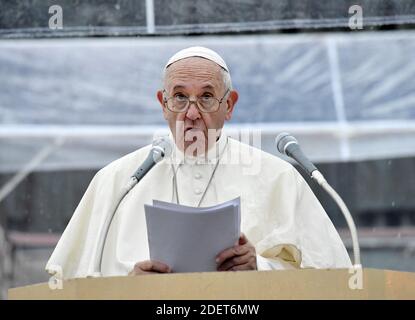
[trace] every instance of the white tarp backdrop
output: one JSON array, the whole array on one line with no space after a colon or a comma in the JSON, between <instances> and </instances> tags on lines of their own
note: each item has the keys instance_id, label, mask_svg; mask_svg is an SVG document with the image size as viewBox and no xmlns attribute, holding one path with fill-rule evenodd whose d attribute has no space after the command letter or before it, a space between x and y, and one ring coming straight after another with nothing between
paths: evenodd
<instances>
[{"instance_id":1,"label":"white tarp backdrop","mask_svg":"<svg viewBox=\"0 0 415 320\"><path fill-rule=\"evenodd\" d=\"M0 172L20 171L33 159L36 170L87 168L99 168L111 161L150 142L154 132L166 128L155 94L160 85L162 68L169 57L179 49L193 45L203 45L218 51L230 66L234 87L240 92L240 99L228 128L231 133L243 128L262 129L262 146L264 150L276 154L273 140L280 131L289 131L297 136L307 154L315 161L347 161L415 156L415 31L390 31L385 32L326 33L299 35L267 35L206 37L184 37L29 40L0 40Z\"/></svg>"}]
</instances>

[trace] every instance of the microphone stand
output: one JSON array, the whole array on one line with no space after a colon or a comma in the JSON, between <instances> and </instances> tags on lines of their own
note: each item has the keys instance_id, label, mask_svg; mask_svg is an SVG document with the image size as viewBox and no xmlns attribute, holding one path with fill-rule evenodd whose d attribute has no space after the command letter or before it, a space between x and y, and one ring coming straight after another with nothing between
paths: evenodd
<instances>
[{"instance_id":1,"label":"microphone stand","mask_svg":"<svg viewBox=\"0 0 415 320\"><path fill-rule=\"evenodd\" d=\"M354 257L354 269L362 269L360 257L360 251L356 227L351 214L344 202L338 194L329 184L321 173L305 155L300 148L297 141L293 136L286 132L282 132L275 138L276 145L279 152L288 156L295 160L305 172L313 178L331 197L337 204L346 220L351 233Z\"/></svg>"},{"instance_id":2,"label":"microphone stand","mask_svg":"<svg viewBox=\"0 0 415 320\"><path fill-rule=\"evenodd\" d=\"M123 188L121 195L119 196L115 206L110 215L106 217L104 224L103 229L99 236L97 247L97 254L94 260L94 271L91 277L102 277L102 262L104 249L106 241L112 221L119 206L125 197L137 184L147 173L154 165L163 159L166 155L171 153L171 150L167 151L161 146L155 144L152 148L150 153L142 165L138 169L128 182Z\"/></svg>"},{"instance_id":3,"label":"microphone stand","mask_svg":"<svg viewBox=\"0 0 415 320\"><path fill-rule=\"evenodd\" d=\"M355 224L351 214L346 205L342 199L339 195L330 185L323 176L320 171L316 170L311 172L311 177L329 194L339 207L345 218L351 233L354 257L354 268L362 268L360 257L360 251L357 232Z\"/></svg>"}]
</instances>

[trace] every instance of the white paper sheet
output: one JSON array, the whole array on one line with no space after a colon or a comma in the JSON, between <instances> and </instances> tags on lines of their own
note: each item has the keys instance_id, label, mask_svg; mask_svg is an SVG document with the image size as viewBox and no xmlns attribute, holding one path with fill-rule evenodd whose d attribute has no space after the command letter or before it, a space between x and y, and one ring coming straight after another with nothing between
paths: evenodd
<instances>
[{"instance_id":1,"label":"white paper sheet","mask_svg":"<svg viewBox=\"0 0 415 320\"><path fill-rule=\"evenodd\" d=\"M240 232L240 198L235 199L212 207L197 208L185 206L154 200L152 205L145 205L145 209L150 255L150 259L160 261L169 265L173 272L199 272L216 271L217 266L215 260L217 254L223 250L232 246L237 242Z\"/></svg>"}]
</instances>

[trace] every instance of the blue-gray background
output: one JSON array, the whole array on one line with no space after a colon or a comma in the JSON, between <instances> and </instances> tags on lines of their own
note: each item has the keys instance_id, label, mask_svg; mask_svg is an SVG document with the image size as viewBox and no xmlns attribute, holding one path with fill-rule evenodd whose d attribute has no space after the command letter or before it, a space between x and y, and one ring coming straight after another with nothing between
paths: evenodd
<instances>
[{"instance_id":1,"label":"blue-gray background","mask_svg":"<svg viewBox=\"0 0 415 320\"><path fill-rule=\"evenodd\" d=\"M94 173L109 162L150 142L155 131L166 130L155 93L160 86L163 66L169 57L178 50L191 45L206 45L221 54L230 67L234 86L241 94L232 120L227 126L230 133L247 128L262 131L262 149L277 155L273 139L281 131L289 131L296 135L306 152L345 200L354 216L360 235L364 266L400 270L415 271L415 84L415 62L414 1L360 1L364 15L365 30L350 32L348 8L356 1L220 1L170 1L154 0L154 31L149 31L145 11L145 1L0 1L0 194L7 194L0 202L0 282L3 288L48 280L43 268L55 242L66 225ZM344 220L331 200L309 181L349 249L350 241ZM47 9L51 4L61 4L64 15L64 29L51 31L47 26L50 15Z\"/></svg>"}]
</instances>

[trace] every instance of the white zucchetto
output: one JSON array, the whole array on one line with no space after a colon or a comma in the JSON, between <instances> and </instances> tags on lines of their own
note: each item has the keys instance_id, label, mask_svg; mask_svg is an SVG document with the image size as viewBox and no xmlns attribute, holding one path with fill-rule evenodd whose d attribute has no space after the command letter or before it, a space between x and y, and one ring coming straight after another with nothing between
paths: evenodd
<instances>
[{"instance_id":1,"label":"white zucchetto","mask_svg":"<svg viewBox=\"0 0 415 320\"><path fill-rule=\"evenodd\" d=\"M165 69L173 63L186 58L193 57L201 57L207 59L216 63L217 64L229 73L229 70L224 60L219 54L212 50L208 48L199 46L193 46L195 47L190 47L179 51L170 58L167 63Z\"/></svg>"}]
</instances>

